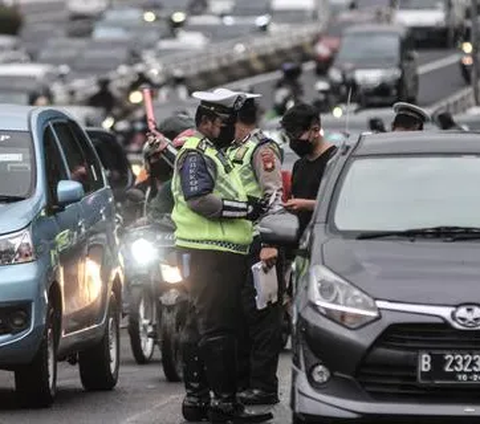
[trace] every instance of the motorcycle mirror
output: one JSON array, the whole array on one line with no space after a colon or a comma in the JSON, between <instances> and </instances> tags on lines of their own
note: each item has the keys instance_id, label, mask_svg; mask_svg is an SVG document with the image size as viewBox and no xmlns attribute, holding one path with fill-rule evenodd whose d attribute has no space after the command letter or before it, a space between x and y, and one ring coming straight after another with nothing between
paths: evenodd
<instances>
[{"instance_id":1,"label":"motorcycle mirror","mask_svg":"<svg viewBox=\"0 0 480 424\"><path fill-rule=\"evenodd\" d=\"M127 190L125 194L126 195L126 199L132 202L137 203L142 203L145 199L145 194L141 190L134 188L130 188L132 189Z\"/></svg>"}]
</instances>

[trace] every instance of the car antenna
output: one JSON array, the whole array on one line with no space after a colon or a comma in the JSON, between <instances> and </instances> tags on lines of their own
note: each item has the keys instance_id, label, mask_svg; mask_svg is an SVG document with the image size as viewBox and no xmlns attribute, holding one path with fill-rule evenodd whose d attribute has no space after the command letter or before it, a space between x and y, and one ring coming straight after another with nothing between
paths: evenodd
<instances>
[{"instance_id":1,"label":"car antenna","mask_svg":"<svg viewBox=\"0 0 480 424\"><path fill-rule=\"evenodd\" d=\"M343 155L347 150L347 145L346 147L347 139L350 137L349 126L350 111L352 94L352 86L350 86L348 91L346 108L347 108L345 120L345 129L344 131L345 137L342 142L340 146L340 149Z\"/></svg>"}]
</instances>

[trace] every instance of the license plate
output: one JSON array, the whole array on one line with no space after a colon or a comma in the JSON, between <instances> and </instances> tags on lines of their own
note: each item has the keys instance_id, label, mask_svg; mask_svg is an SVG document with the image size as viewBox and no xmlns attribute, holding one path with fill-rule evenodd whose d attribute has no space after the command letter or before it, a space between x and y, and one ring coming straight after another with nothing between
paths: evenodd
<instances>
[{"instance_id":1,"label":"license plate","mask_svg":"<svg viewBox=\"0 0 480 424\"><path fill-rule=\"evenodd\" d=\"M480 384L480 351L467 352L463 351L459 352L420 352L418 359L418 380L420 383L433 384Z\"/></svg>"}]
</instances>

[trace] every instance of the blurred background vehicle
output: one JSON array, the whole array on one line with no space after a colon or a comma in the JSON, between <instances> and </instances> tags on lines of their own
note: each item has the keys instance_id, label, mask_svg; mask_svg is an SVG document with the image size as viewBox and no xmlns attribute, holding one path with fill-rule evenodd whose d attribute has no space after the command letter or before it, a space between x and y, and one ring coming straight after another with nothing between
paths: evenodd
<instances>
[{"instance_id":1,"label":"blurred background vehicle","mask_svg":"<svg viewBox=\"0 0 480 424\"><path fill-rule=\"evenodd\" d=\"M88 18L93 19L97 18L109 8L111 0L66 0L66 7L68 15L69 20L83 19Z\"/></svg>"},{"instance_id":2,"label":"blurred background vehicle","mask_svg":"<svg viewBox=\"0 0 480 424\"><path fill-rule=\"evenodd\" d=\"M328 78L334 95L338 102L345 102L351 89L353 99L363 106L371 104L392 104L399 99L410 102L416 103L419 86L418 72L413 40L408 29L398 26L384 24L374 25L356 25L345 31L339 51L328 73Z\"/></svg>"}]
</instances>

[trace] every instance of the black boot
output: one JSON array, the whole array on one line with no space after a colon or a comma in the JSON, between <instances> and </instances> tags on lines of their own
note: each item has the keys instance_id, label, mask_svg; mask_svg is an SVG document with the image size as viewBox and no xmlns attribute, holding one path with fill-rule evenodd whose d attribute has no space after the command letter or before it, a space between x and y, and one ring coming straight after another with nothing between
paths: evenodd
<instances>
[{"instance_id":1,"label":"black boot","mask_svg":"<svg viewBox=\"0 0 480 424\"><path fill-rule=\"evenodd\" d=\"M236 396L237 387L236 382L237 375L236 368L236 345L234 337L222 336L221 337L209 338L202 343L202 355L205 362L208 382L214 394L209 414L211 423L258 423L267 421L273 418L272 413L255 413L247 410L237 401Z\"/></svg>"},{"instance_id":2,"label":"black boot","mask_svg":"<svg viewBox=\"0 0 480 424\"><path fill-rule=\"evenodd\" d=\"M183 360L184 380L186 391L186 396L182 403L182 415L186 421L196 422L208 419L208 413L210 405L210 394L206 378L204 366L199 354L198 344L194 344L186 341L183 345Z\"/></svg>"}]
</instances>

